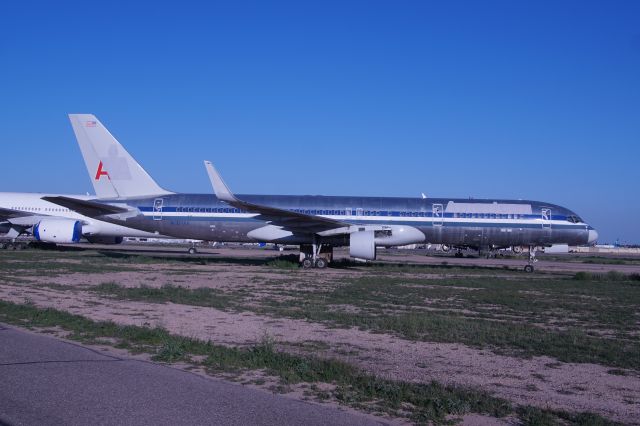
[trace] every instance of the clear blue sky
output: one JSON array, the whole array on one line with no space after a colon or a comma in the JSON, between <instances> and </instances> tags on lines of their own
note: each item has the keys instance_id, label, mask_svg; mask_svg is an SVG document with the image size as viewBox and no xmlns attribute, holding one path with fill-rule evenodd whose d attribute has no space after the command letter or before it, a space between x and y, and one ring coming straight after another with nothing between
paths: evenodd
<instances>
[{"instance_id":1,"label":"clear blue sky","mask_svg":"<svg viewBox=\"0 0 640 426\"><path fill-rule=\"evenodd\" d=\"M0 191L25 191L83 193L92 190L66 113L95 113L161 185L175 191L211 192L202 161L211 159L236 193L410 196L529 198L557 203L575 210L600 231L602 241L640 241L640 1L425 1L211 2L27 1L0 2L0 140L2 148Z\"/></svg>"}]
</instances>

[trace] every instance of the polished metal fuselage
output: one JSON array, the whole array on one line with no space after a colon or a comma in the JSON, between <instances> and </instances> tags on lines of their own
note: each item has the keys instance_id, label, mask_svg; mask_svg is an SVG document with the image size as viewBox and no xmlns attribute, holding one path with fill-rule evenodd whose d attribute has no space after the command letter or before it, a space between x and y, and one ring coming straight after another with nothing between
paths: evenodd
<instances>
[{"instance_id":1,"label":"polished metal fuselage","mask_svg":"<svg viewBox=\"0 0 640 426\"><path fill-rule=\"evenodd\" d=\"M590 226L579 219L575 213L561 206L542 202L522 200L435 199L376 197L255 195L237 195L244 201L312 215L327 217L355 225L398 225L414 227L422 232L426 243L473 247L504 247L520 245L533 245L542 246L556 244L578 245L587 243ZM112 216L105 220L134 228L180 238L232 242L257 242L247 236L249 232L269 224L254 213L240 211L208 194L171 194L153 198L101 201L122 204L139 209L138 215ZM290 236L274 242L293 244L307 244L313 241L313 234L295 233ZM349 245L349 239L347 234L322 239L324 243L336 245Z\"/></svg>"}]
</instances>

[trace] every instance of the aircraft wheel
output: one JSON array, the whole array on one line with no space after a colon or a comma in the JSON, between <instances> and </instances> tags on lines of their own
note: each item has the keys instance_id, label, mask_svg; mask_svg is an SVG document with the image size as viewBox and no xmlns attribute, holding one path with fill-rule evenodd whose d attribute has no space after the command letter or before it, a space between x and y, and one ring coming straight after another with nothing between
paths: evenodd
<instances>
[{"instance_id":1,"label":"aircraft wheel","mask_svg":"<svg viewBox=\"0 0 640 426\"><path fill-rule=\"evenodd\" d=\"M524 267L524 271L528 273L532 273L534 270L534 269L533 265L527 265Z\"/></svg>"},{"instance_id":2,"label":"aircraft wheel","mask_svg":"<svg viewBox=\"0 0 640 426\"><path fill-rule=\"evenodd\" d=\"M302 262L302 267L305 269L309 269L313 267L313 262L311 258L305 258Z\"/></svg>"},{"instance_id":3,"label":"aircraft wheel","mask_svg":"<svg viewBox=\"0 0 640 426\"><path fill-rule=\"evenodd\" d=\"M327 265L327 261L323 258L318 258L316 261L315 266L320 269L325 268Z\"/></svg>"},{"instance_id":4,"label":"aircraft wheel","mask_svg":"<svg viewBox=\"0 0 640 426\"><path fill-rule=\"evenodd\" d=\"M193 255L197 253L197 249L194 247L192 247L188 249L188 253Z\"/></svg>"}]
</instances>

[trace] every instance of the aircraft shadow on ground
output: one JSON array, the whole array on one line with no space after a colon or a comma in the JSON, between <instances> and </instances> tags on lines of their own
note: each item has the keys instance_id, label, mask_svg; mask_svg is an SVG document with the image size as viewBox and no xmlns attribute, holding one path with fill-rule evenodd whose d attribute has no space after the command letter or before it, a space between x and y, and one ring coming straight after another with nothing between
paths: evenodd
<instances>
[{"instance_id":1,"label":"aircraft shadow on ground","mask_svg":"<svg viewBox=\"0 0 640 426\"><path fill-rule=\"evenodd\" d=\"M219 256L215 253L200 254L196 256L178 253L169 250L159 251L142 251L130 252L103 250L98 250L98 254L114 259L133 260L138 259L142 262L146 259L152 259L156 261L179 262L196 265L217 264L230 264L246 266L273 266L277 268L284 263L298 264L298 255L290 254L285 255L253 258L249 257L241 257ZM423 264L385 261L381 262L360 262L349 259L340 259L330 263L329 268L343 270L367 268L391 269L400 268L408 268L417 270L424 269L448 270L455 268L469 270L506 269L504 266L493 266L477 265L447 264L445 259L442 264Z\"/></svg>"},{"instance_id":2,"label":"aircraft shadow on ground","mask_svg":"<svg viewBox=\"0 0 640 426\"><path fill-rule=\"evenodd\" d=\"M141 263L145 259L150 259L171 262L181 262L187 264L196 264L200 265L214 263L226 263L249 266L264 266L278 257L260 258L244 258L223 256L221 257L216 256L216 253L208 253L205 255L199 255L195 256L178 254L174 251L158 251L128 252L114 251L98 250L98 254L115 259L126 259L131 260L140 259Z\"/></svg>"},{"instance_id":3,"label":"aircraft shadow on ground","mask_svg":"<svg viewBox=\"0 0 640 426\"><path fill-rule=\"evenodd\" d=\"M99 255L114 259L127 260L139 260L142 264L147 258L155 261L178 262L197 265L216 264L230 264L248 266L269 266L282 267L283 263L298 264L298 255L294 254L277 255L266 257L241 257L221 256L216 252L209 252L196 255L183 254L174 250L147 250L125 251L121 249L109 250L96 250ZM425 264L388 261L378 262L360 262L349 259L339 259L330 263L329 268L346 270L358 268L378 268L382 269L407 268L418 270L423 269L432 269L448 270L454 268L469 270L480 269L507 269L503 266L493 266L469 264L448 264L445 257L440 264ZM92 250L85 247L59 246L44 244L40 244L31 247L39 249L66 252L77 252Z\"/></svg>"}]
</instances>

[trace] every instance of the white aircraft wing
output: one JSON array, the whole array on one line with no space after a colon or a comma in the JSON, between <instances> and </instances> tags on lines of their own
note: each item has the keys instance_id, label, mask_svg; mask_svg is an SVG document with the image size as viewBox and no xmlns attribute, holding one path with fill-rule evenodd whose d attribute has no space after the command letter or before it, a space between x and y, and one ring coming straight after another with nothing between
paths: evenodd
<instances>
[{"instance_id":1,"label":"white aircraft wing","mask_svg":"<svg viewBox=\"0 0 640 426\"><path fill-rule=\"evenodd\" d=\"M292 232L301 233L317 233L339 228L347 228L352 224L336 220L319 216L293 212L288 210L246 202L239 199L231 192L210 161L205 161L205 165L215 193L219 199L235 207L251 213L258 213L257 218L281 227Z\"/></svg>"}]
</instances>

